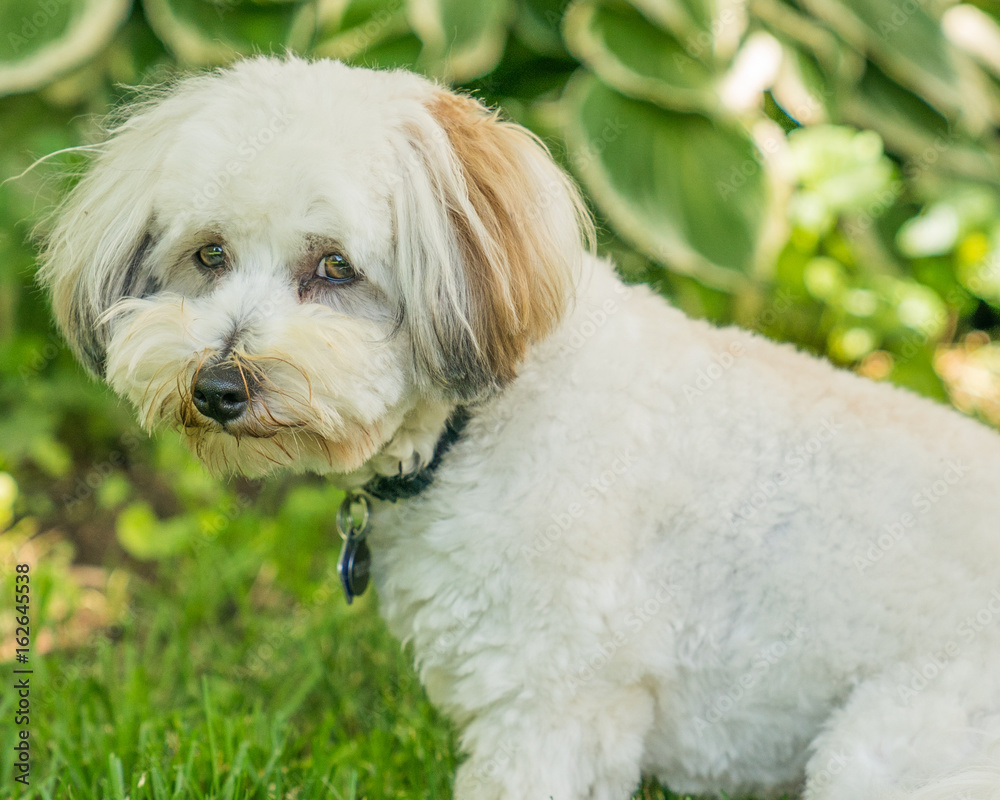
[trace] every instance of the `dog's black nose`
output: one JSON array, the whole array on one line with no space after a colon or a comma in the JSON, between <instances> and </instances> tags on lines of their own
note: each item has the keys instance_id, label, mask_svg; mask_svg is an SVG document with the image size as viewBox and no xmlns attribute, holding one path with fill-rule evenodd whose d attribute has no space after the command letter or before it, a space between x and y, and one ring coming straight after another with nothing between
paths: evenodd
<instances>
[{"instance_id":1,"label":"dog's black nose","mask_svg":"<svg viewBox=\"0 0 1000 800\"><path fill-rule=\"evenodd\" d=\"M249 404L248 379L233 363L223 363L200 370L193 387L193 403L200 413L221 423L233 421L244 413Z\"/></svg>"}]
</instances>

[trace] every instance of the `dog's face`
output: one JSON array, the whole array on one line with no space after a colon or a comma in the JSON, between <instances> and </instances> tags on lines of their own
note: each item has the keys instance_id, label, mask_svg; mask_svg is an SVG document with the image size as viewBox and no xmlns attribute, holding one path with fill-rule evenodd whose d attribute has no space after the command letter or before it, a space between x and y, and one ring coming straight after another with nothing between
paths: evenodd
<instances>
[{"instance_id":1,"label":"dog's face","mask_svg":"<svg viewBox=\"0 0 1000 800\"><path fill-rule=\"evenodd\" d=\"M482 398L511 380L528 346L552 329L572 292L587 217L573 186L531 134L499 120L470 98L456 96L411 73L353 69L338 63L260 58L224 71L189 79L135 109L111 134L89 172L60 207L43 256L42 279L51 289L58 322L82 362L134 405L144 426L177 425L200 458L215 471L259 475L277 468L345 474L362 466L392 438L406 416L425 403L452 405Z\"/></svg>"}]
</instances>

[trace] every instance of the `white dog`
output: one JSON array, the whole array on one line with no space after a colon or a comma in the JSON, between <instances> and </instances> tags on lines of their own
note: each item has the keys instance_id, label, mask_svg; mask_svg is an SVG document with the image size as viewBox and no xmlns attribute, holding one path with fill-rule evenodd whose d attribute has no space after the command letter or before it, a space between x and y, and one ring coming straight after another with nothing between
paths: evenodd
<instances>
[{"instance_id":1,"label":"white dog","mask_svg":"<svg viewBox=\"0 0 1000 800\"><path fill-rule=\"evenodd\" d=\"M454 784L460 800L623 800L649 774L678 792L768 796L801 791L808 800L999 798L1000 787L1000 437L978 423L909 393L873 383L743 331L691 321L643 288L628 288L590 250L591 226L576 190L535 137L477 104L408 72L376 72L327 61L259 58L184 81L139 107L113 130L88 173L59 209L41 268L62 328L82 361L134 405L145 426L174 425L211 470L259 475L279 469L325 473L376 496L370 525L349 521L348 590L363 590L366 536L382 612L399 638L412 643L427 694L460 726L466 759Z\"/></svg>"}]
</instances>

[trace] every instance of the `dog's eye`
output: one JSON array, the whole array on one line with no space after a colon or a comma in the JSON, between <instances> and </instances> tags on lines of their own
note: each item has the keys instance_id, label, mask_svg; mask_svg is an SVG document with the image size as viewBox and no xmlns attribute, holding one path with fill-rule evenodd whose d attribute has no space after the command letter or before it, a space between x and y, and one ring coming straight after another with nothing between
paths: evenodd
<instances>
[{"instance_id":1,"label":"dog's eye","mask_svg":"<svg viewBox=\"0 0 1000 800\"><path fill-rule=\"evenodd\" d=\"M316 274L321 277L333 283L348 283L356 277L356 273L354 269L341 254L328 254L321 258L317 268Z\"/></svg>"},{"instance_id":2,"label":"dog's eye","mask_svg":"<svg viewBox=\"0 0 1000 800\"><path fill-rule=\"evenodd\" d=\"M221 245L211 244L203 247L198 251L197 256L201 264L207 268L212 269L218 269L225 265L225 251Z\"/></svg>"}]
</instances>

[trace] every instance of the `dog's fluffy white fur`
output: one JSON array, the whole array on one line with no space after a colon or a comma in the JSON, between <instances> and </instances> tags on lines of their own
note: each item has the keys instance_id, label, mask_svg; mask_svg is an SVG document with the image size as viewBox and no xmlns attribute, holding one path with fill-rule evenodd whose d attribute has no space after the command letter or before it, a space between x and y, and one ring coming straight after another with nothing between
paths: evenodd
<instances>
[{"instance_id":1,"label":"dog's fluffy white fur","mask_svg":"<svg viewBox=\"0 0 1000 800\"><path fill-rule=\"evenodd\" d=\"M113 129L93 167L59 210L42 261L61 327L86 365L135 405L146 426L176 425L211 469L259 475L278 468L327 473L346 485L426 466L452 410L467 406L472 417L425 492L410 500L376 504L370 538L381 609L397 636L412 644L427 692L460 727L467 756L454 788L460 800L622 800L647 773L680 792L772 795L801 791L807 800L1000 799L1000 437L974 421L903 391L868 381L746 332L689 320L644 288L624 286L608 264L590 255L590 226L576 191L534 136L412 73L356 70L335 62L261 58L184 81L141 106ZM237 420L218 422L199 412L191 396L200 371L222 361L246 375L250 406ZM349 260L359 277L337 286L316 274L318 262L333 252ZM224 248L225 264L209 270L196 257L206 244Z\"/></svg>"}]
</instances>

